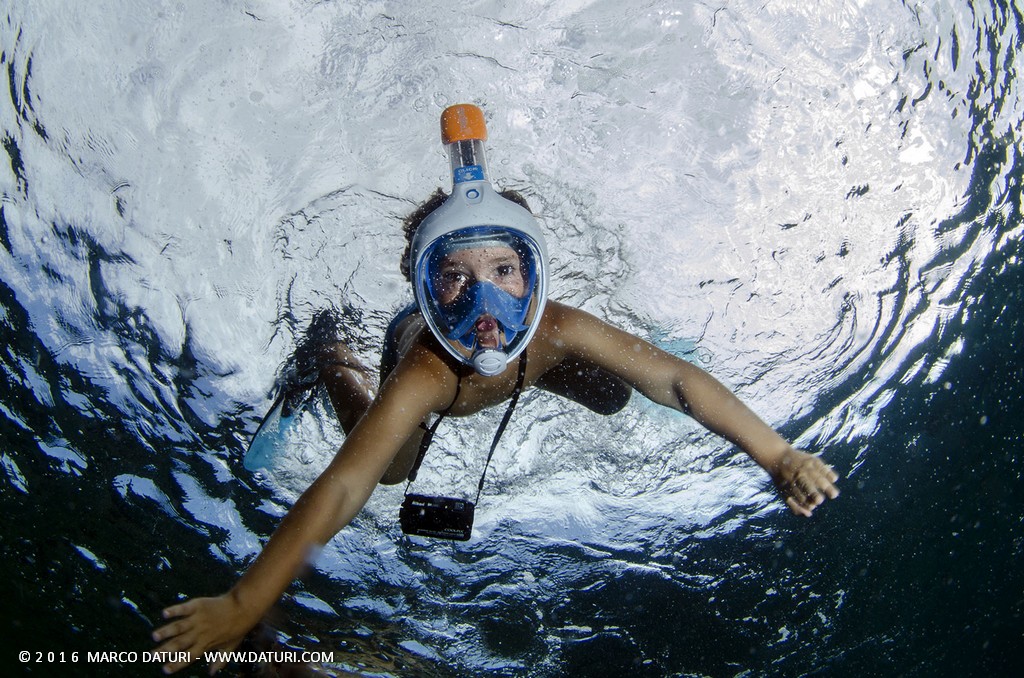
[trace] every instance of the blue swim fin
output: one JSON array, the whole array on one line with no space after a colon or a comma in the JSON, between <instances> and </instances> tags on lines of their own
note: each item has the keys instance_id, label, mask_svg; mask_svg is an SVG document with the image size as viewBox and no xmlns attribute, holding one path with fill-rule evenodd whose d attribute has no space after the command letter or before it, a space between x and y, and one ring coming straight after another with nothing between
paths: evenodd
<instances>
[{"instance_id":1,"label":"blue swim fin","mask_svg":"<svg viewBox=\"0 0 1024 678\"><path fill-rule=\"evenodd\" d=\"M335 311L328 309L316 313L299 344L284 365L278 378L276 399L257 429L243 458L243 466L250 471L264 469L271 470L280 460L289 446L295 444L296 435L289 435L290 430L308 408L315 418L322 412L315 404L322 392L316 355L318 348L327 343L338 340L339 319Z\"/></svg>"},{"instance_id":2,"label":"blue swim fin","mask_svg":"<svg viewBox=\"0 0 1024 678\"><path fill-rule=\"evenodd\" d=\"M243 458L243 466L250 471L273 468L275 459L279 457L285 446L285 434L298 413L294 409L286 416L282 416L285 400L283 393L276 401L257 429Z\"/></svg>"},{"instance_id":3,"label":"blue swim fin","mask_svg":"<svg viewBox=\"0 0 1024 678\"><path fill-rule=\"evenodd\" d=\"M248 470L272 469L283 455L288 445L296 443L289 434L291 428L307 409L317 416L317 408L313 406L320 391L318 382L311 382L288 389L279 395L257 429L243 458L243 465Z\"/></svg>"}]
</instances>

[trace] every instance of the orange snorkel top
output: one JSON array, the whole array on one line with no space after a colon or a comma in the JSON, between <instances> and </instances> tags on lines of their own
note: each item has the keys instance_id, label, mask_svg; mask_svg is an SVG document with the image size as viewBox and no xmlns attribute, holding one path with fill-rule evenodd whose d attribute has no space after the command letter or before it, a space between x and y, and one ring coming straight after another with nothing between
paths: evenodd
<instances>
[{"instance_id":1,"label":"orange snorkel top","mask_svg":"<svg viewBox=\"0 0 1024 678\"><path fill-rule=\"evenodd\" d=\"M487 131L483 111L478 107L471 104L458 104L446 108L441 115L441 130L442 142L446 145L456 142L473 140L486 141L487 137Z\"/></svg>"}]
</instances>

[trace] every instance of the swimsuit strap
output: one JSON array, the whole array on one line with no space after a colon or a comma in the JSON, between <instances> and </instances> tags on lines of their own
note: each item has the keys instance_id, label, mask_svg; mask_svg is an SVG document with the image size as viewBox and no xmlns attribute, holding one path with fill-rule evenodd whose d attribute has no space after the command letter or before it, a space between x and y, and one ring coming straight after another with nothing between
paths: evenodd
<instances>
[{"instance_id":1,"label":"swimsuit strap","mask_svg":"<svg viewBox=\"0 0 1024 678\"><path fill-rule=\"evenodd\" d=\"M457 370L457 380L455 396L447 408L439 414L439 416L429 428L421 422L419 426L425 430L416 458L408 476L408 482L406 490L407 495L409 487L415 479L426 453L429 448L438 427L443 420L457 401L461 390L462 371L461 366Z\"/></svg>"},{"instance_id":2,"label":"swimsuit strap","mask_svg":"<svg viewBox=\"0 0 1024 678\"><path fill-rule=\"evenodd\" d=\"M510 419L523 388L527 364L526 351L524 350L520 357L518 369L517 383L512 395L507 409L493 439L479 484L476 502L479 502L489 464L501 437ZM435 433L439 425L457 401L461 385L461 370L459 371L455 397L452 402L438 417L431 427L426 429L415 461L408 477L409 482L404 493L408 496L409 489L416 476ZM422 423L421 427L426 428Z\"/></svg>"}]
</instances>

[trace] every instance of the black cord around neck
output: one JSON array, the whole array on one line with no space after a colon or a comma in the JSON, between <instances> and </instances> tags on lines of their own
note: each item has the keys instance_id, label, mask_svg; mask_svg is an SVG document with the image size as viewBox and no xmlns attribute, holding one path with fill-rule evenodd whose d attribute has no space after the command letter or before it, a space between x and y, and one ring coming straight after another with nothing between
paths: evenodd
<instances>
[{"instance_id":1,"label":"black cord around neck","mask_svg":"<svg viewBox=\"0 0 1024 678\"><path fill-rule=\"evenodd\" d=\"M486 475L490 462L500 440L509 422L523 388L527 365L527 357L525 349L519 358L517 381L508 406L495 434L486 460L484 470L478 485L478 490L475 503L478 503L484 486ZM458 398L461 386L461 370L459 371L456 389L456 395L452 402L440 415L430 428L425 432L415 461L408 476L409 481L404 494L408 495L409 489L416 476L437 429L442 420L448 415Z\"/></svg>"}]
</instances>

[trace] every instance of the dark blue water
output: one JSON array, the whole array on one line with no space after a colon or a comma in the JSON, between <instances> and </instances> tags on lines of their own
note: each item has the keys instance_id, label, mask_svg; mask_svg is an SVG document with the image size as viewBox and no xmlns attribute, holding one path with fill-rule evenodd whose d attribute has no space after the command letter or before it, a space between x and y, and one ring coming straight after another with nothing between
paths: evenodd
<instances>
[{"instance_id":1,"label":"dark blue water","mask_svg":"<svg viewBox=\"0 0 1024 678\"><path fill-rule=\"evenodd\" d=\"M893 57L902 78L927 82L919 101L894 99L889 111L909 129L923 122L907 112L920 103L962 97L946 143L967 116L963 156L934 175L901 168L894 196L941 176L964 177L965 192L938 221L913 227L915 206L882 210L892 237L879 257L892 282L872 295L830 289L845 305L834 326L840 335L850 315L873 327L870 340L835 356L837 379L823 381L782 431L822 454L843 473L842 496L805 521L781 511L728 451L701 452L677 473L710 491L715 510L688 516L676 486L645 476L642 468L663 461L641 449L610 449L632 439L658 445L659 416L636 404L611 426L609 449L587 450L619 485L531 504L530 474L497 473L481 539L460 547L410 543L397 532L394 495L377 500L273 612L271 623L287 647L335 651L332 672L379 676L1013 676L1024 672L1024 481L1021 468L1024 419L1022 186L1024 182L1017 59L1022 43L1021 13L1013 4L942 3L936 17L894 1L892 7L918 15L926 41ZM4 36L3 200L0 208L0 508L5 518L0 541L0 665L17 675L156 675L156 669L135 664L19 663L18 652L145 651L160 609L179 597L220 593L231 585L275 526L294 486L255 477L242 468L241 455L268 400L236 383L257 372L268 389L279 358L316 300L288 301L305 280L324 275L347 301L358 301L365 289L344 287L352 270L388 280L360 255L359 226L346 233L347 269L289 263L296 242L317 240L317 221L369 201L378 220L391 224L409 205L367 190L332 194L253 233L229 224L186 228L151 247L133 244L132 234L160 231L148 221L177 196L132 193L141 176L114 177L75 152L78 136L114 159L132 154L105 150L104 139L43 114L56 85L33 79L48 45L40 13L8 11ZM188 240L241 255L265 236L279 258L259 274L278 285L266 305L244 277L236 290L218 278L207 293L241 330L282 351L224 358L234 336L202 314L200 291L180 282L216 274ZM570 441L582 447L605 430L578 413L528 399L522 411L568 424ZM368 303L353 311L353 343L370 346L391 310ZM758 299L741 280L730 298L730 321L761 317ZM559 269L580 298L605 284L597 265L582 283L573 261ZM863 224L837 226L851 257L875 245ZM813 352L750 368L770 375L813 363ZM563 454L555 468L591 469L553 436L543 441ZM393 41L405 34L384 11L366 22ZM573 42L614 25L581 21L568 31ZM79 180L103 185L106 213L76 186ZM809 227L802 243L811 251L830 234ZM920 340L917 322L938 307L937 321ZM786 220L776 237L800 237L800 224ZM897 162L884 150L874 160L881 175ZM163 63L131 77L159 79ZM780 44L799 35L794 25L781 28ZM940 283L962 266L968 271L947 288ZM883 192L865 187L844 204ZM551 505L567 518L537 519ZM610 239L629 250L629 230ZM180 311L181 333L166 320ZM143 271L125 283L124 270Z\"/></svg>"}]
</instances>

